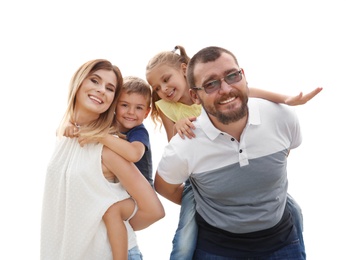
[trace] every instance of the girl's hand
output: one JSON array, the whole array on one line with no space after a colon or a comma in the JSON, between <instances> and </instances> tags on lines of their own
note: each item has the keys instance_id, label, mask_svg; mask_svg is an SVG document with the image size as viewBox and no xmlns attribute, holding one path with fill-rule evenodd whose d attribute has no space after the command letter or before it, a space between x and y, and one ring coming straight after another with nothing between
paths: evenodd
<instances>
[{"instance_id":1,"label":"girl's hand","mask_svg":"<svg viewBox=\"0 0 346 260\"><path fill-rule=\"evenodd\" d=\"M196 117L191 117L183 119L182 119L176 122L174 126L174 130L176 134L177 132L181 138L184 139L186 135L189 139L196 137L193 131L195 128L194 124L192 122L196 120Z\"/></svg>"},{"instance_id":2,"label":"girl's hand","mask_svg":"<svg viewBox=\"0 0 346 260\"><path fill-rule=\"evenodd\" d=\"M304 95L303 94L301 91L300 94L296 96L289 97L285 100L285 104L292 106L300 105L304 104L310 100L314 97L323 89L322 87L318 87L309 93Z\"/></svg>"}]
</instances>

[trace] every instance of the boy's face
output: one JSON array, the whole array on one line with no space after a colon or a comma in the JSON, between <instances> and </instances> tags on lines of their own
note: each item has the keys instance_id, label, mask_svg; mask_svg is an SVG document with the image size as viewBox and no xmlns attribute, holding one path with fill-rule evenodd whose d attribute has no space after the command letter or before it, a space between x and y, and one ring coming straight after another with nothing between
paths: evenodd
<instances>
[{"instance_id":1,"label":"boy's face","mask_svg":"<svg viewBox=\"0 0 346 260\"><path fill-rule=\"evenodd\" d=\"M129 93L122 92L119 98L117 103L116 114L116 119L119 124L120 130L122 132L126 132L136 126L140 125L148 115L150 111L150 108L147 103L148 103L147 99L142 95L135 93L127 94Z\"/></svg>"}]
</instances>

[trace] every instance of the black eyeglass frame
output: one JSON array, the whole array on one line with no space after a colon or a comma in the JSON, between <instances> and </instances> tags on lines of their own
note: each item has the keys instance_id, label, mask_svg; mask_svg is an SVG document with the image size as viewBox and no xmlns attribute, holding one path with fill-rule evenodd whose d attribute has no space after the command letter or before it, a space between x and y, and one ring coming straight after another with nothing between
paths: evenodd
<instances>
[{"instance_id":1,"label":"black eyeglass frame","mask_svg":"<svg viewBox=\"0 0 346 260\"><path fill-rule=\"evenodd\" d=\"M229 85L236 83L242 80L242 69L239 70L228 74L222 78L208 82L203 86L199 87L193 87L192 89L199 90L203 90L207 93L205 94L210 94L220 89L221 87L222 80L226 82ZM212 84L214 84L212 83L217 83L217 86L216 86L210 90L206 90L209 89L204 86ZM232 80L227 78L231 76ZM233 76L235 76L236 80L235 81ZM239 79L238 80L238 75L240 75Z\"/></svg>"}]
</instances>

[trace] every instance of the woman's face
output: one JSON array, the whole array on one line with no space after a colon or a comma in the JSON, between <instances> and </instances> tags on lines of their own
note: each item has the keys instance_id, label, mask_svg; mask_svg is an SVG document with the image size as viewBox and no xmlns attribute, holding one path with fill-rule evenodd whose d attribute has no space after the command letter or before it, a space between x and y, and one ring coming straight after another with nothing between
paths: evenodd
<instances>
[{"instance_id":1,"label":"woman's face","mask_svg":"<svg viewBox=\"0 0 346 260\"><path fill-rule=\"evenodd\" d=\"M76 97L75 109L77 118L79 124L84 124L92 121L98 118L100 114L101 114L108 110L112 103L114 99L117 81L116 75L113 71L103 70L101 69L93 73L86 78L85 78L77 92Z\"/></svg>"},{"instance_id":2,"label":"woman's face","mask_svg":"<svg viewBox=\"0 0 346 260\"><path fill-rule=\"evenodd\" d=\"M158 96L162 99L168 101L174 102L178 102L184 95L188 89L187 83L185 77L183 69L177 69L167 65L162 65L154 68L146 75L148 83L153 87L153 91L157 92Z\"/></svg>"}]
</instances>

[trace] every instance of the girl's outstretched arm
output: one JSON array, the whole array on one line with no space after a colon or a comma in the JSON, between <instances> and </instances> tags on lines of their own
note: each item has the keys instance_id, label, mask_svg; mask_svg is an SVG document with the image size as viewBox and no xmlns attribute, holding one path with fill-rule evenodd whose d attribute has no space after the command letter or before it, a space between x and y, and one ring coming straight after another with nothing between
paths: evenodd
<instances>
[{"instance_id":1,"label":"girl's outstretched arm","mask_svg":"<svg viewBox=\"0 0 346 260\"><path fill-rule=\"evenodd\" d=\"M298 95L294 96L290 96L273 92L261 89L255 88L249 88L249 96L252 97L260 98L268 100L277 103L281 103L293 106L305 104L306 103L314 97L320 92L321 92L323 88L322 87L318 87L312 91L307 94L303 95L301 91Z\"/></svg>"}]
</instances>

